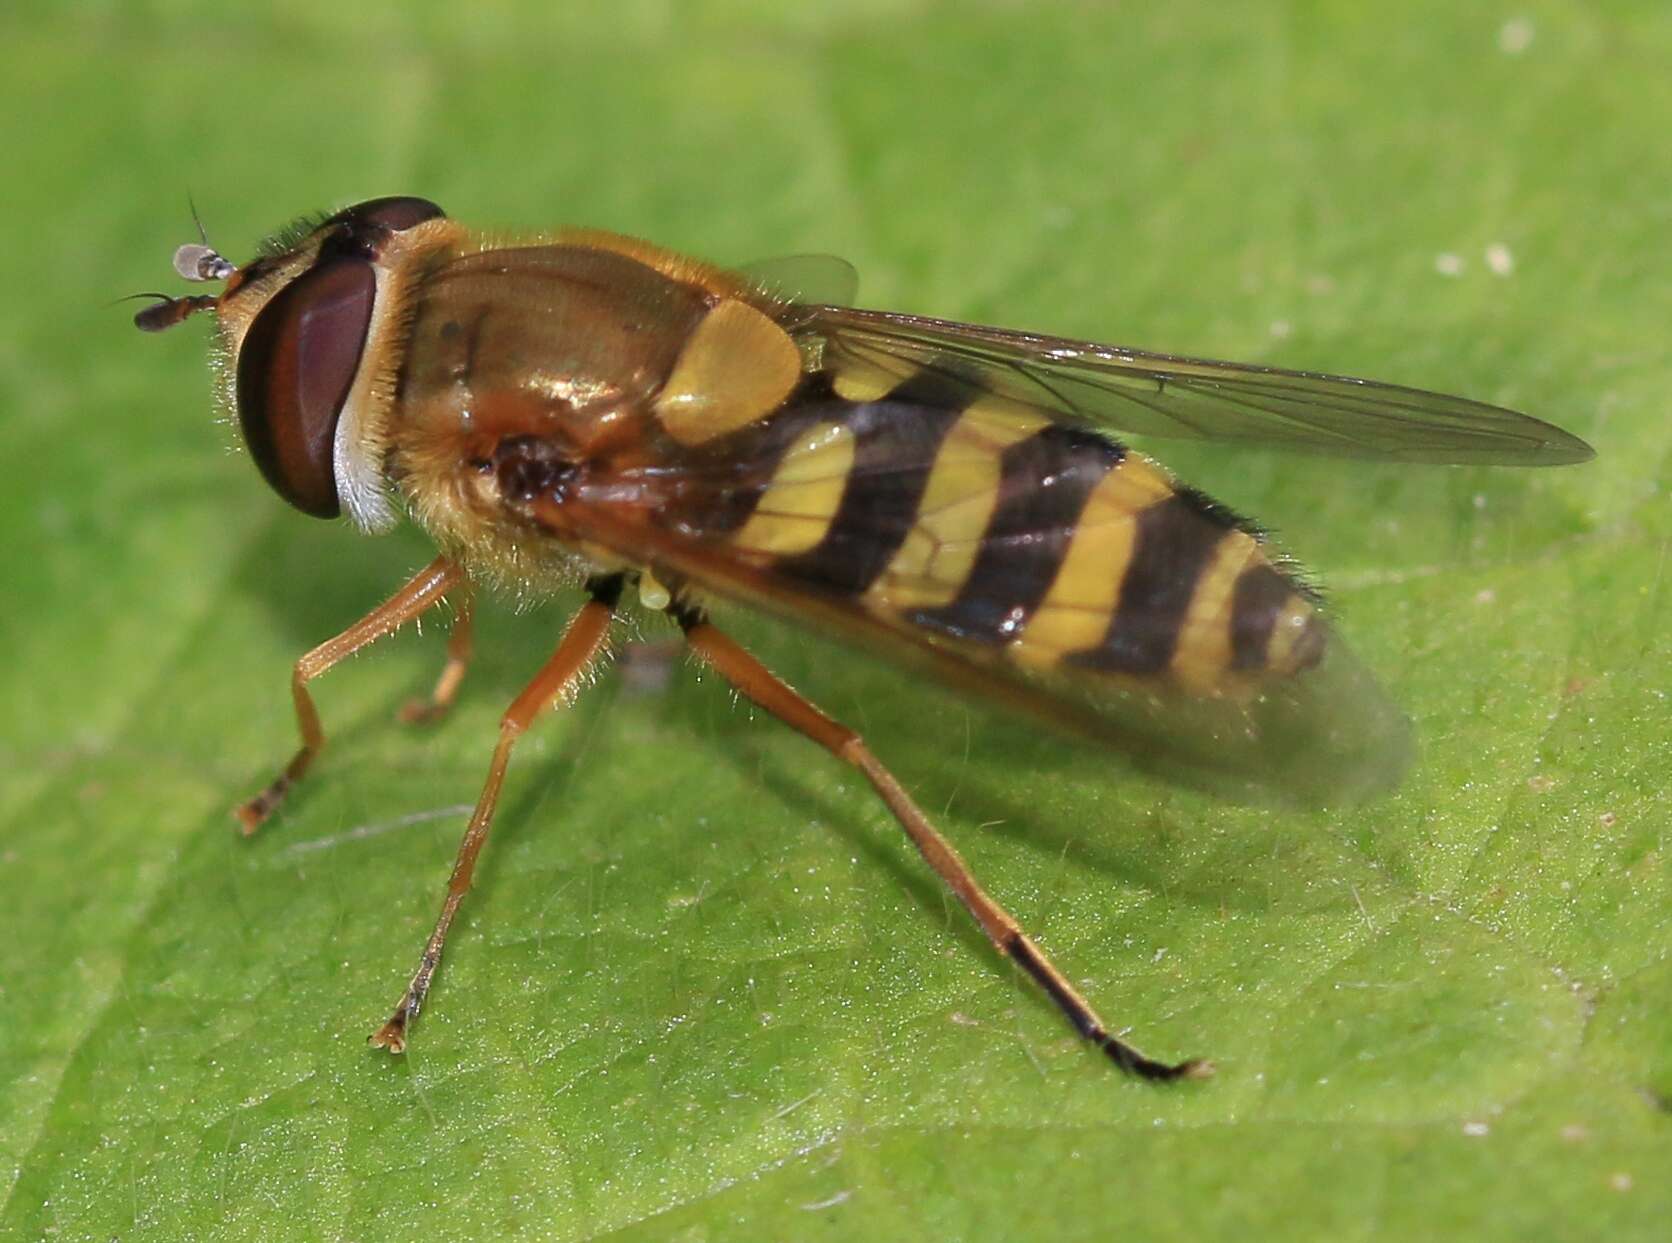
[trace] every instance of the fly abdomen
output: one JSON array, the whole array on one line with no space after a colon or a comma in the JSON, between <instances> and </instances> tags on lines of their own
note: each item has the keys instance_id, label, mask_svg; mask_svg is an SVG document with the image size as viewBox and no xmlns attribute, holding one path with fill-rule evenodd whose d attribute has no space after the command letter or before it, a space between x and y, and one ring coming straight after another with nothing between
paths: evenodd
<instances>
[{"instance_id":1,"label":"fly abdomen","mask_svg":"<svg viewBox=\"0 0 1672 1243\"><path fill-rule=\"evenodd\" d=\"M1318 660L1325 633L1305 592L1268 559L1256 532L1222 507L1174 483L1153 463L1102 434L1047 418L1031 406L987 393L951 370L924 368L903 379L879 372L828 371L809 376L778 412L715 445L716 456L734 465L725 503L708 510L717 523L704 532L784 585L857 608L918 641L952 645L1032 671L1165 680L1192 693L1209 695L1274 674L1289 674Z\"/></svg>"}]
</instances>

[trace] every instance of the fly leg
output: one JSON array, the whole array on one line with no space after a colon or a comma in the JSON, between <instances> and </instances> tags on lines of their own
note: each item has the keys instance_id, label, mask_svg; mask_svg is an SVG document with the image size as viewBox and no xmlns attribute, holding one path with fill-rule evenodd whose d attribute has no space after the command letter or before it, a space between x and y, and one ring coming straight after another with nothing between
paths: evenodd
<instances>
[{"instance_id":1,"label":"fly leg","mask_svg":"<svg viewBox=\"0 0 1672 1243\"><path fill-rule=\"evenodd\" d=\"M679 622L693 651L730 683L737 691L858 770L866 777L931 867L972 914L995 947L1032 977L1084 1038L1103 1050L1122 1070L1150 1080L1206 1077L1213 1072L1212 1062L1195 1059L1173 1064L1153 1060L1111 1034L1106 1024L1010 914L985 893L961 858L855 732L833 720L786 685L731 639L716 629L701 611L675 602L667 611Z\"/></svg>"},{"instance_id":2,"label":"fly leg","mask_svg":"<svg viewBox=\"0 0 1672 1243\"><path fill-rule=\"evenodd\" d=\"M453 705L473 654L473 599L468 590L461 594L450 632L444 667L429 698L413 698L403 705L398 714L399 721L409 724L429 724L442 718Z\"/></svg>"},{"instance_id":3,"label":"fly leg","mask_svg":"<svg viewBox=\"0 0 1672 1243\"><path fill-rule=\"evenodd\" d=\"M411 579L389 599L341 633L312 649L298 660L293 668L292 693L302 745L288 764L260 793L237 807L234 812L246 835L252 834L272 814L322 749L326 740L307 683L375 641L390 634L431 607L464 581L463 571L446 557L438 557Z\"/></svg>"},{"instance_id":4,"label":"fly leg","mask_svg":"<svg viewBox=\"0 0 1672 1243\"><path fill-rule=\"evenodd\" d=\"M541 711L571 697L592 664L605 648L611 620L623 586L623 575L616 574L593 580L588 586L592 598L574 617L551 658L505 712L485 783L459 847L438 920L424 948L417 969L390 1019L369 1038L371 1044L397 1054L405 1051L408 1023L418 1014L441 957L446 936L472 879L476 861L489 832L513 745Z\"/></svg>"}]
</instances>

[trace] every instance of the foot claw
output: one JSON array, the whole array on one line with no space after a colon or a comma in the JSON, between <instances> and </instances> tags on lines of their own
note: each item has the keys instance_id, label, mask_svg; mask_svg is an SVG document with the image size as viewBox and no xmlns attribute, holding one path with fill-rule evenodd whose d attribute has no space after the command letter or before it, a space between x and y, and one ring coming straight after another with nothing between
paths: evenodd
<instances>
[{"instance_id":1,"label":"foot claw","mask_svg":"<svg viewBox=\"0 0 1672 1243\"><path fill-rule=\"evenodd\" d=\"M1110 1037L1105 1036L1099 1043L1109 1057L1123 1070L1140 1078L1154 1082L1166 1082L1189 1079L1198 1080L1212 1077L1216 1070L1215 1064L1209 1059L1188 1059L1175 1064L1157 1061L1145 1056L1132 1047Z\"/></svg>"},{"instance_id":2,"label":"foot claw","mask_svg":"<svg viewBox=\"0 0 1672 1243\"><path fill-rule=\"evenodd\" d=\"M263 805L263 798L257 797L235 807L232 814L239 824L244 837L252 836L267 818L269 812Z\"/></svg>"},{"instance_id":3,"label":"foot claw","mask_svg":"<svg viewBox=\"0 0 1672 1243\"><path fill-rule=\"evenodd\" d=\"M405 1034L406 1022L406 1013L399 1012L369 1037L369 1043L372 1047L385 1049L392 1054L398 1055L405 1052L406 1044Z\"/></svg>"},{"instance_id":4,"label":"foot claw","mask_svg":"<svg viewBox=\"0 0 1672 1243\"><path fill-rule=\"evenodd\" d=\"M404 724L418 726L431 724L441 719L447 713L447 707L428 700L414 698L406 702L397 712L397 720Z\"/></svg>"},{"instance_id":5,"label":"foot claw","mask_svg":"<svg viewBox=\"0 0 1672 1243\"><path fill-rule=\"evenodd\" d=\"M244 836L250 836L267 820L283 801L294 780L292 772L288 770L278 777L257 795L236 807L233 814L241 826Z\"/></svg>"}]
</instances>

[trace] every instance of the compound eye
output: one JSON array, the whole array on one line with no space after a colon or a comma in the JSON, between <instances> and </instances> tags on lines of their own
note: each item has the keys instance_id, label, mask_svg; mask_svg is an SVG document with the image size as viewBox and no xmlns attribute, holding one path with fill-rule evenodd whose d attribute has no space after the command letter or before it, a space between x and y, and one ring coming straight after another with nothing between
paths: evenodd
<instances>
[{"instance_id":1,"label":"compound eye","mask_svg":"<svg viewBox=\"0 0 1672 1243\"><path fill-rule=\"evenodd\" d=\"M330 518L341 512L333 469L333 448L337 423L359 366L375 301L376 281L373 265L361 257L326 258L285 287L258 313L245 336L237 360L236 401L245 442L265 479L287 502L311 516Z\"/></svg>"},{"instance_id":2,"label":"compound eye","mask_svg":"<svg viewBox=\"0 0 1672 1243\"><path fill-rule=\"evenodd\" d=\"M431 219L443 216L444 212L438 205L426 199L410 196L390 196L366 201L337 213L331 222L347 224L356 234L373 234L403 231Z\"/></svg>"}]
</instances>

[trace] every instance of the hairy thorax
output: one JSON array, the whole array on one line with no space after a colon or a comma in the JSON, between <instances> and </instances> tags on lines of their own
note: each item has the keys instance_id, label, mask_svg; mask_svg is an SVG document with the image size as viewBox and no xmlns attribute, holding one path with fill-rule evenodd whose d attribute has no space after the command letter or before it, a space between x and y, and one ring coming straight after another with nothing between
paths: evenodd
<instances>
[{"instance_id":1,"label":"hairy thorax","mask_svg":"<svg viewBox=\"0 0 1672 1243\"><path fill-rule=\"evenodd\" d=\"M468 254L437 267L418 292L399 390L387 468L413 515L443 549L481 577L524 594L541 594L594 570L619 567L619 557L580 538L568 542L528 523L506 495L497 469L503 446L538 439L548 455L582 470L641 442L644 412L676 361L680 344L706 310L701 294L628 257L588 248L562 246Z\"/></svg>"}]
</instances>

